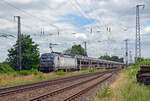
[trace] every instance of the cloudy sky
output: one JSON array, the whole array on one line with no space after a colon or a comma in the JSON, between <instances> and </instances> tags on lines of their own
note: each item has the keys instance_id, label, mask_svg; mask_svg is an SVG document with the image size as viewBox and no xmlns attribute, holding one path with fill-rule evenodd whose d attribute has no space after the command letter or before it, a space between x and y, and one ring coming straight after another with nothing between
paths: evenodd
<instances>
[{"instance_id":1,"label":"cloudy sky","mask_svg":"<svg viewBox=\"0 0 150 101\"><path fill-rule=\"evenodd\" d=\"M137 4L145 4L144 10L140 7L141 23L141 32L142 56L146 58L150 58L149 50L150 51L149 45L150 41L149 36L150 38L150 1L148 0L0 0L0 35L5 34L10 34L17 37L17 20L14 20L14 16L21 16L21 26L22 34L27 34L31 36L35 42L39 44L40 52L41 54L46 52L50 52L49 43L60 44L52 48L56 51L61 52L69 48L74 44L82 44L83 47L83 41L87 41L88 55L92 57L98 57L105 54L121 56L124 56L125 50L124 51L125 45L124 39L129 39L129 50L132 51L132 56L134 56L135 48L135 10ZM16 42L16 38L11 37L7 38L0 37L0 61L4 61L7 57L8 52L7 51ZM41 29L44 29L44 34L41 34ZM57 35L59 30L59 36ZM109 27L110 31L107 30Z\"/></svg>"}]
</instances>

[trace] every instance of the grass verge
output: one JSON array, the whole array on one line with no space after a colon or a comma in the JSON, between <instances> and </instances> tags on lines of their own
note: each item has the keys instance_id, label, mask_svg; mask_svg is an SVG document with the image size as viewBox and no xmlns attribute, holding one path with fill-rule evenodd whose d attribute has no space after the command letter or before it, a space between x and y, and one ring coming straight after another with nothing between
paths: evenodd
<instances>
[{"instance_id":1,"label":"grass verge","mask_svg":"<svg viewBox=\"0 0 150 101\"><path fill-rule=\"evenodd\" d=\"M139 84L136 80L136 74L139 69L139 66L131 66L121 72L118 78L110 87L104 89L106 89L106 90L99 92L98 93L97 98L96 96L95 101L150 101L150 86L146 86L142 84Z\"/></svg>"},{"instance_id":2,"label":"grass verge","mask_svg":"<svg viewBox=\"0 0 150 101\"><path fill-rule=\"evenodd\" d=\"M87 69L85 70L77 71L69 72L65 72L61 71L48 73L45 74L45 73L38 72L37 70L25 71L26 70L19 72L12 72L0 74L0 87L6 86L10 86L20 84L22 84L36 82L44 80L47 80L59 77L63 77L76 75L89 73L98 72L102 72L106 70L102 69L104 70L91 69Z\"/></svg>"}]
</instances>

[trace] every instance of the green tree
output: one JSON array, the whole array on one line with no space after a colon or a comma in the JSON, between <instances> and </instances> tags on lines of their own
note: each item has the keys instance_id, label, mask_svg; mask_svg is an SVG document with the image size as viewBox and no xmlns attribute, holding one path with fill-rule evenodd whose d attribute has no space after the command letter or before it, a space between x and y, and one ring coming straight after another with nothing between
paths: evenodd
<instances>
[{"instance_id":1,"label":"green tree","mask_svg":"<svg viewBox=\"0 0 150 101\"><path fill-rule=\"evenodd\" d=\"M21 45L22 57L22 69L25 70L32 70L30 69L35 68L37 69L39 67L40 57L39 51L38 44L35 44L30 36L31 35L22 35L21 38L21 43L22 47ZM17 66L17 57L18 59L17 55L18 57L17 50L18 42L16 42L15 46L14 44L12 48L8 50L8 56L7 60L10 64L10 65L14 70L18 70L19 68Z\"/></svg>"},{"instance_id":2,"label":"green tree","mask_svg":"<svg viewBox=\"0 0 150 101\"><path fill-rule=\"evenodd\" d=\"M137 58L137 61L135 62L141 62L145 60L144 58Z\"/></svg>"},{"instance_id":3,"label":"green tree","mask_svg":"<svg viewBox=\"0 0 150 101\"><path fill-rule=\"evenodd\" d=\"M108 60L113 61L119 62L123 62L123 58L119 58L118 56L113 56L111 57L107 55L103 56L101 56L100 59Z\"/></svg>"},{"instance_id":4,"label":"green tree","mask_svg":"<svg viewBox=\"0 0 150 101\"><path fill-rule=\"evenodd\" d=\"M120 58L118 62L122 62L123 63L124 62L124 58Z\"/></svg>"},{"instance_id":5,"label":"green tree","mask_svg":"<svg viewBox=\"0 0 150 101\"><path fill-rule=\"evenodd\" d=\"M110 56L106 55L105 56L101 56L100 59L108 60L112 60L110 58Z\"/></svg>"},{"instance_id":6,"label":"green tree","mask_svg":"<svg viewBox=\"0 0 150 101\"><path fill-rule=\"evenodd\" d=\"M67 54L72 54L70 55L74 54L79 55L87 56L85 53L84 47L83 49L81 45L73 45L72 48L67 49L65 52Z\"/></svg>"}]
</instances>

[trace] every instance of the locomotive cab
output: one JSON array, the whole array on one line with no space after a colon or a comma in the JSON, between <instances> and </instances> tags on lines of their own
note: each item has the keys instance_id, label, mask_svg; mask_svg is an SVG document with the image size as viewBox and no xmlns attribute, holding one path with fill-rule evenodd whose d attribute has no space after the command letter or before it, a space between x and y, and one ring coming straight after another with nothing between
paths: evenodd
<instances>
[{"instance_id":1,"label":"locomotive cab","mask_svg":"<svg viewBox=\"0 0 150 101\"><path fill-rule=\"evenodd\" d=\"M46 54L42 54L40 60L40 66L39 71L44 72L50 72L54 70L54 59L55 55L50 53L44 53Z\"/></svg>"}]
</instances>

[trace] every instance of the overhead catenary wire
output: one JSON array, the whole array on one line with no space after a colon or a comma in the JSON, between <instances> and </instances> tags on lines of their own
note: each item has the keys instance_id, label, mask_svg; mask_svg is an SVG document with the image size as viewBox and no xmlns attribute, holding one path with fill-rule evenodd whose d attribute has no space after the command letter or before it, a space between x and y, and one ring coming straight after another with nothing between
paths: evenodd
<instances>
[{"instance_id":1,"label":"overhead catenary wire","mask_svg":"<svg viewBox=\"0 0 150 101\"><path fill-rule=\"evenodd\" d=\"M89 18L93 18L93 17L85 13L84 9L83 9L78 1L79 0L74 0L75 2L81 10L85 16L87 18L88 23L92 23L90 22L92 21L88 20ZM93 27L90 27L90 34L94 33L93 32Z\"/></svg>"},{"instance_id":2,"label":"overhead catenary wire","mask_svg":"<svg viewBox=\"0 0 150 101\"><path fill-rule=\"evenodd\" d=\"M80 2L79 4L78 0L74 0L77 5L80 9L80 11L82 11L84 15L82 15L86 17L89 24L90 23L92 22L89 20L88 19L92 19L94 18L90 15L86 14L84 9L82 8ZM90 27L90 34L94 33L93 32L93 27ZM92 24L92 26L93 26L93 25Z\"/></svg>"},{"instance_id":3,"label":"overhead catenary wire","mask_svg":"<svg viewBox=\"0 0 150 101\"><path fill-rule=\"evenodd\" d=\"M81 12L84 17L86 17L88 22L90 23L92 22L88 19L91 18L88 14L85 13L83 8L81 7L80 3L76 0L74 0L77 5L78 10Z\"/></svg>"},{"instance_id":4,"label":"overhead catenary wire","mask_svg":"<svg viewBox=\"0 0 150 101\"><path fill-rule=\"evenodd\" d=\"M11 23L9 22L14 23L14 17L13 15L13 19L10 19L6 17L0 17L0 19L4 19L8 21L9 23ZM23 23L22 22L22 26L29 28L33 28L32 27ZM39 27L36 25L35 25L35 26ZM22 19L24 22L23 18ZM10 16L10 18L11 18L11 17Z\"/></svg>"},{"instance_id":5,"label":"overhead catenary wire","mask_svg":"<svg viewBox=\"0 0 150 101\"><path fill-rule=\"evenodd\" d=\"M12 33L13 32L8 32L0 31L0 35L5 36L7 36L15 38L16 37L14 32ZM41 36L41 32L39 35L38 33L40 32L30 32L32 34L27 34L28 32L22 32L22 34L34 36ZM15 22L11 19L6 18L2 17L4 18L0 17L0 19L4 19L9 21L9 22L13 23ZM33 29L32 28L31 26L30 28L30 26L23 23L22 22L22 26L29 28ZM50 33L44 35L48 36L53 35ZM36 34L35 35L35 33L36 33Z\"/></svg>"},{"instance_id":6,"label":"overhead catenary wire","mask_svg":"<svg viewBox=\"0 0 150 101\"><path fill-rule=\"evenodd\" d=\"M47 21L36 16L22 9L17 7L9 2L5 0L2 0L2 1L11 7L12 7L30 16L37 19L38 20L42 22L48 23L47 22ZM56 28L58 36L59 36L60 32L60 27L59 29L56 25L52 24L48 24L51 26L55 28ZM48 6L47 6L48 8L50 7Z\"/></svg>"},{"instance_id":7,"label":"overhead catenary wire","mask_svg":"<svg viewBox=\"0 0 150 101\"><path fill-rule=\"evenodd\" d=\"M33 15L31 13L27 14L31 16ZM38 16L37 20L39 18ZM33 16L35 19L34 15ZM3 0L5 1L7 0ZM24 10L23 11L24 13ZM25 10L25 12L26 12L26 11ZM28 12L27 11L27 13L28 13ZM30 15L30 14L31 14L32 15ZM42 20L43 20L43 19L42 18Z\"/></svg>"},{"instance_id":8,"label":"overhead catenary wire","mask_svg":"<svg viewBox=\"0 0 150 101\"><path fill-rule=\"evenodd\" d=\"M46 21L45 20L38 17L24 10L17 7L13 4L12 4L5 0L2 0L3 2L4 3L8 5L8 6L13 8L19 11L20 12L21 12L27 15L27 16L31 16L32 18L36 18L38 20L42 22L48 22ZM49 25L57 29L57 32L60 33L59 30L59 28L57 26L50 24ZM32 27L23 23L22 25L26 27L27 28L31 28L32 30L33 25ZM1 19L5 19L9 21L13 22L13 20L7 19L6 17ZM39 26L35 24L34 28L36 25L37 27L36 28ZM23 33L24 33L24 32L23 31ZM30 31L30 33L31 33L31 32ZM36 33L37 33L37 32L36 31ZM35 34L34 35L35 37ZM41 34L40 35L41 37ZM37 35L36 34L36 36L37 36Z\"/></svg>"},{"instance_id":9,"label":"overhead catenary wire","mask_svg":"<svg viewBox=\"0 0 150 101\"><path fill-rule=\"evenodd\" d=\"M75 2L73 4L72 0L69 0L69 1L72 6L71 7L77 11L78 10L80 14L80 16L82 16L88 19L84 20L84 24L91 23L89 19L86 15L81 9L80 7L74 4ZM80 28L81 30L81 27Z\"/></svg>"},{"instance_id":10,"label":"overhead catenary wire","mask_svg":"<svg viewBox=\"0 0 150 101\"><path fill-rule=\"evenodd\" d=\"M97 22L98 26L100 25L101 27L105 27L105 28L107 27L107 24L104 23L104 20L103 17L101 17L99 15L93 16L97 18L97 20L100 20ZM93 7L93 10L96 10L97 8L96 8L96 5L98 4L98 2L96 2L96 0L92 0L92 1L94 1L95 4L94 4L94 6L92 6ZM90 0L91 1L91 0ZM98 28L97 29L98 29Z\"/></svg>"},{"instance_id":11,"label":"overhead catenary wire","mask_svg":"<svg viewBox=\"0 0 150 101\"><path fill-rule=\"evenodd\" d=\"M104 21L101 21L101 19L99 18L99 16L96 16L97 19L102 22L102 25L105 27L108 25L104 24ZM82 12L84 11L79 3L77 0L75 0L76 3L80 7L80 12L82 10ZM108 41L114 41L109 38L108 38ZM88 18L91 18L88 16ZM93 8L96 9L96 8ZM101 23L100 24L101 25ZM109 28L107 27L107 28ZM95 7L95 6L94 6ZM81 13L82 14L82 13ZM84 16L84 15L83 15ZM110 31L109 31L110 32ZM111 43L110 44L111 44Z\"/></svg>"},{"instance_id":12,"label":"overhead catenary wire","mask_svg":"<svg viewBox=\"0 0 150 101\"><path fill-rule=\"evenodd\" d=\"M36 16L18 7L17 7L9 2L5 0L0 0L2 1L6 4L24 13L32 17L37 19L42 22L46 22L47 24L47 21ZM56 25L50 24L49 25L57 29L58 32L59 29Z\"/></svg>"}]
</instances>

